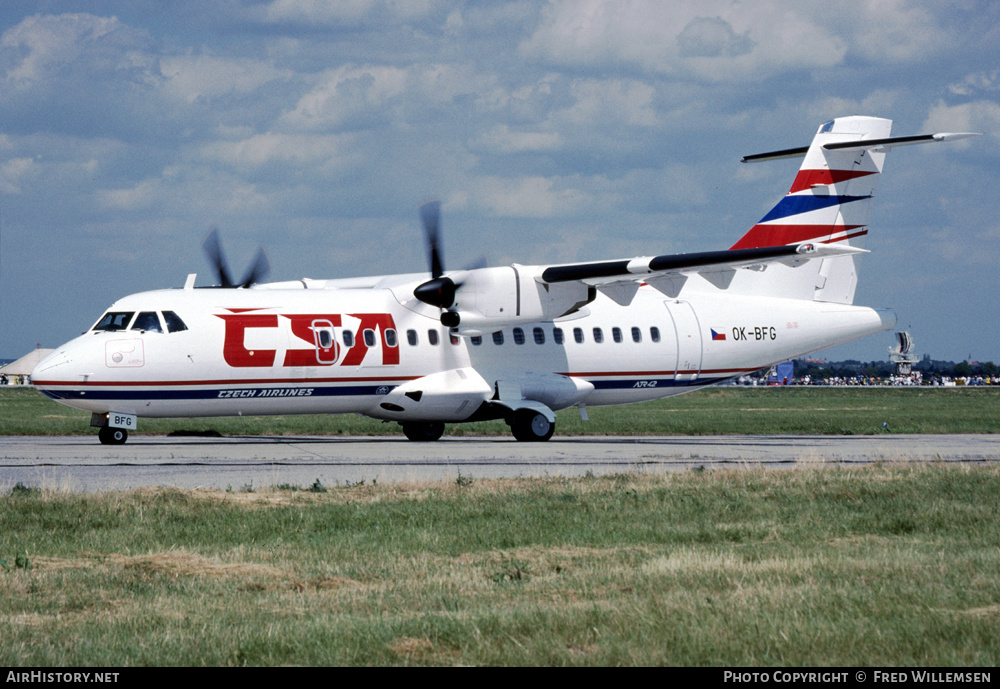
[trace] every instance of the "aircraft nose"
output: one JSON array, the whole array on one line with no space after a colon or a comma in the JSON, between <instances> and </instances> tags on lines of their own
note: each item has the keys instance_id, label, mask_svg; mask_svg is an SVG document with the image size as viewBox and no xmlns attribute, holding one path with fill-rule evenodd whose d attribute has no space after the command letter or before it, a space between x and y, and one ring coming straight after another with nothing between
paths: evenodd
<instances>
[{"instance_id":1,"label":"aircraft nose","mask_svg":"<svg viewBox=\"0 0 1000 689\"><path fill-rule=\"evenodd\" d=\"M51 353L36 364L31 373L31 381L43 380L55 374L57 375L66 371L71 362L66 350L61 348Z\"/></svg>"}]
</instances>

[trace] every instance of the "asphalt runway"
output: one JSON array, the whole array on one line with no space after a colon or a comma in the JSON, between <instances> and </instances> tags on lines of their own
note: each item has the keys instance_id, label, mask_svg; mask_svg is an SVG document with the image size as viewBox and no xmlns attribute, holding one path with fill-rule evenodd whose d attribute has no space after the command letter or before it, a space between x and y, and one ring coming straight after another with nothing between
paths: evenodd
<instances>
[{"instance_id":1,"label":"asphalt runway","mask_svg":"<svg viewBox=\"0 0 1000 689\"><path fill-rule=\"evenodd\" d=\"M865 436L727 436L557 437L546 443L520 443L506 437L446 437L435 443L414 443L398 437L341 437L319 436L275 437L169 438L160 436L133 436L124 446L103 446L93 436L0 438L0 493L8 492L15 484L76 492L116 491L151 486L244 490L283 485L307 487L318 481L326 487L376 481L382 483L453 480L462 478L577 476L596 474L677 471L701 467L707 469L758 467L785 468L819 464L848 465L887 461L940 461L973 463L1000 462L1000 435L881 435Z\"/></svg>"}]
</instances>

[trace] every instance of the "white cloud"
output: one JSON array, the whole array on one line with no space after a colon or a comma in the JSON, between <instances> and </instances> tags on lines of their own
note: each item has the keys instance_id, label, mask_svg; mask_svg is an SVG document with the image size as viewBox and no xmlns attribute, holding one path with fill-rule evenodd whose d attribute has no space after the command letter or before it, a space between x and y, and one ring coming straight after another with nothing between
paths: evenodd
<instances>
[{"instance_id":1,"label":"white cloud","mask_svg":"<svg viewBox=\"0 0 1000 689\"><path fill-rule=\"evenodd\" d=\"M626 2L612 2L605 0L553 0L543 13L543 19L533 35L520 44L522 53L567 65L588 65L629 64L651 73L690 75L715 81L759 80L783 71L828 67L840 63L847 51L844 40L822 24L827 6L812 11L809 5L792 6L780 0L763 1L745 5L719 0L704 0L698 3L656 0L633 0Z\"/></svg>"},{"instance_id":2,"label":"white cloud","mask_svg":"<svg viewBox=\"0 0 1000 689\"><path fill-rule=\"evenodd\" d=\"M574 105L555 114L555 119L567 122L577 126L582 125L599 128L609 125L652 126L657 125L657 118L653 104L655 89L650 85L634 80L609 79L605 80L575 80L571 88L571 92L576 101Z\"/></svg>"},{"instance_id":3,"label":"white cloud","mask_svg":"<svg viewBox=\"0 0 1000 689\"><path fill-rule=\"evenodd\" d=\"M328 171L345 165L354 159L355 154L349 150L351 136L341 135L306 135L275 133L269 132L234 141L218 141L204 145L200 152L203 158L220 162L236 168L251 169L275 163Z\"/></svg>"},{"instance_id":4,"label":"white cloud","mask_svg":"<svg viewBox=\"0 0 1000 689\"><path fill-rule=\"evenodd\" d=\"M577 213L590 204L587 194L579 189L557 185L555 180L546 177L532 176L509 179L492 176L486 176L471 181L468 198L481 209L498 216L529 218L544 218Z\"/></svg>"},{"instance_id":5,"label":"white cloud","mask_svg":"<svg viewBox=\"0 0 1000 689\"><path fill-rule=\"evenodd\" d=\"M1000 137L1000 105L995 102L983 100L951 106L940 100L930 111L924 122L922 131L929 132L978 132L994 138ZM959 142L959 145L975 145L975 139Z\"/></svg>"},{"instance_id":6,"label":"white cloud","mask_svg":"<svg viewBox=\"0 0 1000 689\"><path fill-rule=\"evenodd\" d=\"M64 69L78 70L82 67L95 71L148 69L150 63L137 51L145 41L143 34L125 25L114 17L100 17L88 14L64 14L56 16L38 15L26 18L2 34L0 44L8 82L23 89L52 78L54 74Z\"/></svg>"},{"instance_id":7,"label":"white cloud","mask_svg":"<svg viewBox=\"0 0 1000 689\"><path fill-rule=\"evenodd\" d=\"M902 92L898 90L875 89L860 100L834 96L825 96L804 104L802 115L817 124L836 117L857 114L877 116L891 116Z\"/></svg>"},{"instance_id":8,"label":"white cloud","mask_svg":"<svg viewBox=\"0 0 1000 689\"><path fill-rule=\"evenodd\" d=\"M155 179L144 180L129 188L113 189L102 189L97 191L97 198L99 203L107 208L119 210L141 210L148 209L158 197L161 187L160 181Z\"/></svg>"},{"instance_id":9,"label":"white cloud","mask_svg":"<svg viewBox=\"0 0 1000 689\"><path fill-rule=\"evenodd\" d=\"M346 64L324 72L311 90L300 98L293 109L282 116L282 124L293 129L306 130L337 129L371 129L388 123L405 127L447 107L456 99L463 96L478 97L484 91L495 89L495 79L477 73L469 66L431 62L403 68L390 65L364 65Z\"/></svg>"},{"instance_id":10,"label":"white cloud","mask_svg":"<svg viewBox=\"0 0 1000 689\"><path fill-rule=\"evenodd\" d=\"M907 0L868 0L864 2L851 2L849 12L834 12L830 22L843 27L842 35L850 41L851 51L876 62L902 63L916 61L925 61L941 50L954 44L957 38L945 27L944 23L919 3L914 3Z\"/></svg>"},{"instance_id":11,"label":"white cloud","mask_svg":"<svg viewBox=\"0 0 1000 689\"><path fill-rule=\"evenodd\" d=\"M981 91L991 92L1000 89L1000 70L995 69L988 71L980 71L969 74L960 82L951 84L948 88L951 93L964 96L970 96Z\"/></svg>"},{"instance_id":12,"label":"white cloud","mask_svg":"<svg viewBox=\"0 0 1000 689\"><path fill-rule=\"evenodd\" d=\"M326 0L274 0L264 11L265 20L272 22L306 22L312 24L341 24L352 25L374 16L391 18L397 22L424 16L434 4L431 0L337 0L333 2Z\"/></svg>"},{"instance_id":13,"label":"white cloud","mask_svg":"<svg viewBox=\"0 0 1000 689\"><path fill-rule=\"evenodd\" d=\"M735 57L749 53L755 45L746 33L738 36L731 25L720 17L697 17L686 25L677 38L679 46L679 54L683 57Z\"/></svg>"},{"instance_id":14,"label":"white cloud","mask_svg":"<svg viewBox=\"0 0 1000 689\"><path fill-rule=\"evenodd\" d=\"M557 132L512 131L507 124L498 124L469 143L475 147L485 149L498 154L551 151L560 149L565 142L564 137Z\"/></svg>"},{"instance_id":15,"label":"white cloud","mask_svg":"<svg viewBox=\"0 0 1000 689\"><path fill-rule=\"evenodd\" d=\"M10 194L22 194L22 183L36 176L38 171L35 161L31 158L14 158L4 162L0 167L0 191Z\"/></svg>"},{"instance_id":16,"label":"white cloud","mask_svg":"<svg viewBox=\"0 0 1000 689\"><path fill-rule=\"evenodd\" d=\"M292 126L305 129L316 129L333 127L338 125L363 123L367 115L382 120L388 101L404 92L409 78L406 70L389 66L363 66L345 65L325 73L318 85L300 99L294 109L283 116L283 121Z\"/></svg>"},{"instance_id":17,"label":"white cloud","mask_svg":"<svg viewBox=\"0 0 1000 689\"><path fill-rule=\"evenodd\" d=\"M160 72L165 80L164 88L166 92L189 103L205 98L232 93L252 93L261 86L273 80L290 78L291 73L287 70L279 70L268 64L255 59L219 57L204 55L166 56L159 61Z\"/></svg>"}]
</instances>

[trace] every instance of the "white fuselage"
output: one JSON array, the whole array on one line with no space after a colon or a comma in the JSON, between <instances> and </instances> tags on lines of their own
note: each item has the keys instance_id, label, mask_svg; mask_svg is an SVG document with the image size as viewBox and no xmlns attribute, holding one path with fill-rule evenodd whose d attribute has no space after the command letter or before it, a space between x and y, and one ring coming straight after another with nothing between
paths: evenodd
<instances>
[{"instance_id":1,"label":"white fuselage","mask_svg":"<svg viewBox=\"0 0 1000 689\"><path fill-rule=\"evenodd\" d=\"M896 316L864 307L791 299L687 291L674 300L644 284L627 307L601 295L577 313L554 321L511 326L475 337L453 335L439 322L440 310L410 298L413 282L401 278L394 284L342 288L325 282L319 289L276 285L250 289L172 289L134 294L115 303L110 312L175 312L188 328L175 332L143 330L91 330L56 350L35 368L32 381L42 393L64 404L97 413L118 412L144 417L184 417L321 413L356 413L383 419L456 422L474 419L482 403L507 397L536 401L554 410L575 406L631 403L675 395L893 327Z\"/></svg>"}]
</instances>

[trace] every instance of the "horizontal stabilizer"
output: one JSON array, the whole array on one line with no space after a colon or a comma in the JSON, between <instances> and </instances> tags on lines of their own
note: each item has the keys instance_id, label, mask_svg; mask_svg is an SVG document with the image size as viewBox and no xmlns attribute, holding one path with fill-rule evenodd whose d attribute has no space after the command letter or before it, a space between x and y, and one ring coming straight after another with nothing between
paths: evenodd
<instances>
[{"instance_id":1,"label":"horizontal stabilizer","mask_svg":"<svg viewBox=\"0 0 1000 689\"><path fill-rule=\"evenodd\" d=\"M741 163L761 162L773 160L797 158L805 156L808 151L809 147L802 147L746 156L741 159Z\"/></svg>"},{"instance_id":2,"label":"horizontal stabilizer","mask_svg":"<svg viewBox=\"0 0 1000 689\"><path fill-rule=\"evenodd\" d=\"M830 143L825 144L823 148L827 150L860 150L874 148L890 148L896 146L911 145L941 141L953 141L980 135L980 133L961 132L963 133L941 133L900 137Z\"/></svg>"},{"instance_id":3,"label":"horizontal stabilizer","mask_svg":"<svg viewBox=\"0 0 1000 689\"><path fill-rule=\"evenodd\" d=\"M911 145L941 141L954 141L980 135L980 133L965 132L953 133L939 133L911 136L837 142L824 144L823 148L830 151L855 150L861 150L875 148L890 148L896 146ZM744 163L749 163L800 157L804 157L809 150L809 146L746 156L740 160Z\"/></svg>"}]
</instances>

